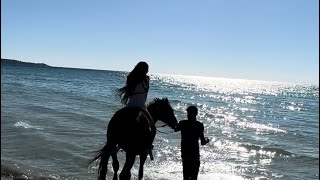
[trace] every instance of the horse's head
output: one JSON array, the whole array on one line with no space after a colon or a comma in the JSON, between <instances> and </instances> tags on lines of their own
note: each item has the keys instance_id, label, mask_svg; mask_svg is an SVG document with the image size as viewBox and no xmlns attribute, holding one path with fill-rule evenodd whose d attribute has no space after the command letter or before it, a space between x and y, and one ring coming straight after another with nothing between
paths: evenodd
<instances>
[{"instance_id":1,"label":"horse's head","mask_svg":"<svg viewBox=\"0 0 320 180\"><path fill-rule=\"evenodd\" d=\"M161 98L155 98L148 106L148 110L152 117L154 118L155 122L158 120L159 120L167 124L172 128L174 128L176 125L177 124L177 120L174 114L174 111L170 104L168 99L166 98L159 99Z\"/></svg>"}]
</instances>

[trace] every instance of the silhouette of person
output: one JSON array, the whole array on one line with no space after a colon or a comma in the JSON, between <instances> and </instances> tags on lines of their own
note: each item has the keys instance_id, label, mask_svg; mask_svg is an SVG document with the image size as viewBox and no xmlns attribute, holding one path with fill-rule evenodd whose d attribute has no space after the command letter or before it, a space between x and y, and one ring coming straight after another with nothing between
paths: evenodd
<instances>
[{"instance_id":1,"label":"silhouette of person","mask_svg":"<svg viewBox=\"0 0 320 180\"><path fill-rule=\"evenodd\" d=\"M189 106L187 109L187 114L188 120L183 120L178 123L175 128L175 132L180 131L181 131L181 153L183 168L183 179L186 180L197 180L198 172L199 172L200 162L199 144L198 142L200 138L201 142L201 145L206 145L209 141L209 139L204 137L204 127L202 123L198 121L197 122L196 116L198 115L198 111L197 107L193 106Z\"/></svg>"},{"instance_id":2,"label":"silhouette of person","mask_svg":"<svg viewBox=\"0 0 320 180\"><path fill-rule=\"evenodd\" d=\"M121 103L125 105L127 106L125 107L141 108L141 110L138 115L136 119L138 123L146 123L144 122L139 122L143 119L140 117L144 116L148 127L148 131L150 134L152 130L151 128L153 125L153 121L151 116L147 110L145 104L146 102L149 89L149 81L150 79L148 75L147 75L149 67L147 63L142 61L140 61L128 75L126 79L126 85L119 89L118 90L119 93L121 98ZM153 146L146 148L146 150L150 155L151 159L153 159L151 150Z\"/></svg>"}]
</instances>

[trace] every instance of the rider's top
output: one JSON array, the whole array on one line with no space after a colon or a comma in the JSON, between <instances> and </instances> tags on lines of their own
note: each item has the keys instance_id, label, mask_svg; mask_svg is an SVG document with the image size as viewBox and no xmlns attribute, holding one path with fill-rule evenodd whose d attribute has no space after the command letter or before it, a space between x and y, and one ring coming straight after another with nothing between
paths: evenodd
<instances>
[{"instance_id":1,"label":"rider's top","mask_svg":"<svg viewBox=\"0 0 320 180\"><path fill-rule=\"evenodd\" d=\"M147 95L149 88L149 76L146 76L145 80L137 84L137 85L134 89L131 96L129 98L126 106L129 107L138 107L145 108L145 104L147 99Z\"/></svg>"}]
</instances>

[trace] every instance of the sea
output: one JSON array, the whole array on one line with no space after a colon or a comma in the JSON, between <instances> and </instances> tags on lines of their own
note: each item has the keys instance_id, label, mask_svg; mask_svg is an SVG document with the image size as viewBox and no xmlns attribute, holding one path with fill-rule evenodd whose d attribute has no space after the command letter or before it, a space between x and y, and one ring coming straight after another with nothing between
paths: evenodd
<instances>
[{"instance_id":1,"label":"sea","mask_svg":"<svg viewBox=\"0 0 320 180\"><path fill-rule=\"evenodd\" d=\"M197 106L199 110L198 120L204 124L204 135L210 139L208 144L200 147L200 159L199 180L230 180L299 179L305 180L312 179L319 179L319 84L301 84L281 82L190 76L179 75L151 74L148 102L157 97L162 98L168 98L178 121L186 119L186 108L191 105ZM53 67L35 67L1 64L1 179L80 180L92 180L97 179L97 164L88 165L87 162L95 156L94 152L102 147L106 141L106 128L110 119L116 111L123 107L117 94L116 90L125 84L127 72ZM160 123L155 124L161 132L157 132L154 142L154 160L147 159L144 170L144 180L177 180L182 179L182 166L180 148L181 136L180 132L176 132ZM137 179L139 160L137 156L132 172L132 179ZM125 152L121 151L117 154L120 162L120 173L125 159ZM113 173L110 159L107 179L112 179Z\"/></svg>"}]
</instances>

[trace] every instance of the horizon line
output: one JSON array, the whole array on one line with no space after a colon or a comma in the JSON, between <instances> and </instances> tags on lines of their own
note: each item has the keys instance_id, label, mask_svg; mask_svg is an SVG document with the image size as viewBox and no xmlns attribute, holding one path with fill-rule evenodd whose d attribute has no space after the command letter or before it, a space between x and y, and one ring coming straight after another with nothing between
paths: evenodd
<instances>
[{"instance_id":1,"label":"horizon line","mask_svg":"<svg viewBox=\"0 0 320 180\"><path fill-rule=\"evenodd\" d=\"M311 83L310 81L309 83L303 82L294 82L275 80L268 80L250 79L238 78L224 77L220 77L204 75L198 75L184 74L180 74L162 73L157 72L151 73L149 72L150 75L158 75L156 74L163 75L186 76L191 77L210 78L224 79L241 80L258 81L267 82L282 83L286 83L300 85L312 85L319 86L319 80L315 82ZM77 69L86 70L91 70L106 71L125 72L129 72L131 71L124 70L120 70L104 69L100 69L96 68L96 69L80 67L74 67L58 66L54 66L41 62L30 62L18 60L17 59L3 58L1 56L1 60L3 59L19 61L23 63L42 64L44 64L50 67L55 68Z\"/></svg>"}]
</instances>

